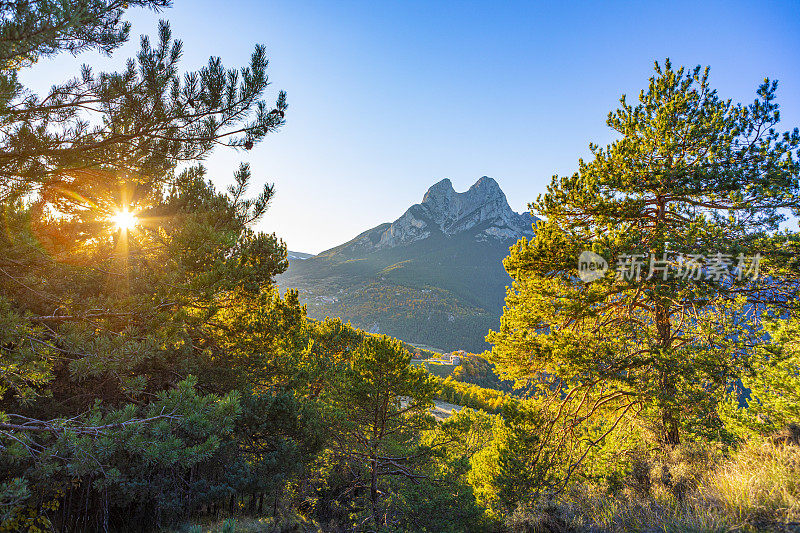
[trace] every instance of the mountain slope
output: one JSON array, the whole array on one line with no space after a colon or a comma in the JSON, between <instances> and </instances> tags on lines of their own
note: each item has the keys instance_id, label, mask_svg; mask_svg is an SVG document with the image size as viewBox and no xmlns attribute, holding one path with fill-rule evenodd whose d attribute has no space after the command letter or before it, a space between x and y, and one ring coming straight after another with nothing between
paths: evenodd
<instances>
[{"instance_id":1,"label":"mountain slope","mask_svg":"<svg viewBox=\"0 0 800 533\"><path fill-rule=\"evenodd\" d=\"M509 246L523 236L532 237L533 216L513 212L496 180L483 176L467 192L457 193L448 179L438 182L428 190L420 204L412 205L397 221L380 225L364 232L348 242L307 259L290 261L289 270L277 280L282 288L298 288L311 317L339 316L366 330L389 334L410 342L445 350L460 349L479 352L486 348L483 338L488 330L498 326L506 288L510 281L502 266L502 259L507 255Z\"/></svg>"},{"instance_id":2,"label":"mountain slope","mask_svg":"<svg viewBox=\"0 0 800 533\"><path fill-rule=\"evenodd\" d=\"M302 252L298 252L289 250L287 253L287 258L290 260L304 260L314 256L312 254Z\"/></svg>"}]
</instances>

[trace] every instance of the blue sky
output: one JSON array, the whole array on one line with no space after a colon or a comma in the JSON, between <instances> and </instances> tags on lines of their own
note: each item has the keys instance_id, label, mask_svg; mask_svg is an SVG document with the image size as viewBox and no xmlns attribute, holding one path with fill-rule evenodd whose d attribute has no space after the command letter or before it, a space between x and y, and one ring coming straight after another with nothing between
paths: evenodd
<instances>
[{"instance_id":1,"label":"blue sky","mask_svg":"<svg viewBox=\"0 0 800 533\"><path fill-rule=\"evenodd\" d=\"M800 2L583 2L371 1L236 1L176 0L173 8L160 13L130 11L134 39L110 59L87 53L77 58L63 56L41 63L23 75L23 81L37 90L76 74L79 63L89 63L97 69L119 68L138 49L138 34L155 35L159 17L170 20L175 36L184 41L184 69L200 68L211 55L220 55L228 67L245 65L255 43L266 44L270 58L271 100L280 88L288 92L287 126L247 153L216 151L206 163L215 182L225 186L240 161L249 161L258 182L275 182L278 194L259 228L280 235L292 250L316 253L336 245L377 224L397 218L435 182L449 176L458 192L465 190L484 174L498 180L514 210L521 211L547 187L552 175L572 173L591 142L605 144L612 139L604 120L623 92L634 97L647 83L654 61L670 57L676 65L710 65L712 84L722 97L749 103L764 76L780 80L779 102L782 106L782 130L800 126Z\"/></svg>"}]
</instances>

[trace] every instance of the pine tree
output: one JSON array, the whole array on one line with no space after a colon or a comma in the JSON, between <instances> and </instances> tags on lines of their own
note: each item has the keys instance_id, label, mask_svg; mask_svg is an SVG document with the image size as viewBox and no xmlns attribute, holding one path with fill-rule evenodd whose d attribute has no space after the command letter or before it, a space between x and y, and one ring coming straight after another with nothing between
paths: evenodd
<instances>
[{"instance_id":1,"label":"pine tree","mask_svg":"<svg viewBox=\"0 0 800 533\"><path fill-rule=\"evenodd\" d=\"M313 412L303 403L242 377L250 369L242 363L226 382L211 370L225 348L224 331L237 324L238 315L285 314L292 323L264 334L278 336L306 331L304 311L295 298L278 302L272 279L286 268L286 247L276 236L255 232L251 226L265 213L275 190L269 185L250 198L251 172L242 164L228 191L218 192L197 163L218 145L247 150L284 123L285 96L281 91L270 109L262 98L268 83L265 48L257 45L248 67L227 70L217 57L199 72L180 73L181 44L162 21L156 45L143 36L140 51L122 72L96 73L84 66L77 78L55 86L41 98L19 84L19 71L56 54L96 49L110 54L129 37L129 27L121 18L128 6L167 7L167 0L43 0L0 3L0 202L5 230L0 235L0 321L4 326L0 351L0 528L15 528L19 519L44 526L57 520L63 530L121 528L154 526L248 491L263 491L297 470L293 465L277 475L268 461L298 462L297 448L315 445L302 426L313 423ZM273 419L284 415L301 427L280 436ZM241 357L254 359L264 354L251 352ZM273 337L263 344L280 345ZM263 474L262 485L251 481Z\"/></svg>"},{"instance_id":2,"label":"pine tree","mask_svg":"<svg viewBox=\"0 0 800 533\"><path fill-rule=\"evenodd\" d=\"M327 400L334 410L335 420L333 452L338 459L345 462L356 474L350 489L353 495L366 491L369 510L365 520L370 520L378 527L382 526L380 481L385 477L394 476L414 480L418 477L410 450L421 429L428 429L433 419L428 411L437 388L434 378L424 370L410 364L411 356L401 342L385 336L366 336L344 365L336 381L326 393Z\"/></svg>"},{"instance_id":3,"label":"pine tree","mask_svg":"<svg viewBox=\"0 0 800 533\"><path fill-rule=\"evenodd\" d=\"M130 24L121 20L124 10L131 7L144 7L157 10L170 5L171 0L111 0L27 0L0 3L0 66L5 73L13 72L36 61L65 51L74 54L94 48L108 54L127 40L130 32Z\"/></svg>"},{"instance_id":4,"label":"pine tree","mask_svg":"<svg viewBox=\"0 0 800 533\"><path fill-rule=\"evenodd\" d=\"M597 423L609 430L631 424L649 431L662 446L676 445L688 433L716 434L721 430L715 407L725 391L740 374L750 348L758 339L757 313L765 306L794 302L797 286L773 275L786 257L777 233L787 211L800 209L797 150L800 145L798 130L781 134L775 129L780 117L775 99L777 82L767 80L759 87L757 99L748 106L721 99L709 84L709 69L674 69L668 59L663 66L656 63L654 76L633 105L623 95L620 108L608 115L607 123L619 138L605 149L592 145L593 160L581 162L573 176L557 177L530 208L542 218L534 238L517 243L504 263L513 280L499 331L490 333L492 357L502 376L535 384L561 404L558 416L572 419L574 424ZM579 279L578 257L585 250L602 256L611 266L600 279L585 284ZM754 279L755 255L760 254L760 276ZM642 276L634 275L638 261Z\"/></svg>"},{"instance_id":5,"label":"pine tree","mask_svg":"<svg viewBox=\"0 0 800 533\"><path fill-rule=\"evenodd\" d=\"M46 187L72 192L76 184L102 171L102 180L114 179L129 186L148 188L167 179L169 173L178 163L203 159L216 145L248 149L283 124L287 101L282 91L271 110L261 98L268 84L266 48L256 46L248 66L240 69L226 69L219 58L212 57L205 68L181 75L179 64L183 49L181 41L173 40L168 23L161 21L155 47L143 36L140 51L123 72L95 73L85 65L77 78L53 86L43 98L25 89L19 82L17 72L38 60L65 51L76 53L95 47L108 53L128 39L129 25L120 21L124 8L136 5L158 8L169 4L163 0L141 0L134 2L87 0L43 1L0 3L0 67L0 125L0 199L14 199Z\"/></svg>"}]
</instances>

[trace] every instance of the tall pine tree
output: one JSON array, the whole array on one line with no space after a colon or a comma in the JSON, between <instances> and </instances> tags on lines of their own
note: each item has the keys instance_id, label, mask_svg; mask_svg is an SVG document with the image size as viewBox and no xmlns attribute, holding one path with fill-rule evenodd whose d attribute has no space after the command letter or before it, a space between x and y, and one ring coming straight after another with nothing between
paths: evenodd
<instances>
[{"instance_id":1,"label":"tall pine tree","mask_svg":"<svg viewBox=\"0 0 800 533\"><path fill-rule=\"evenodd\" d=\"M716 405L727 387L739 376L746 352L757 339L757 312L765 305L779 305L793 301L798 287L774 276L785 257L779 229L788 212L800 209L797 150L800 143L798 130L781 134L774 129L780 118L775 98L777 82L767 80L759 87L757 99L748 106L721 99L709 84L709 69L673 68L668 59L664 65L655 64L655 74L634 105L622 96L620 108L610 113L607 122L619 139L606 148L591 145L592 161L581 161L575 175L554 178L547 191L530 208L542 218L531 241L522 240L513 247L505 265L513 280L499 331L490 333L493 360L503 376L534 383L540 391L549 391L560 406L552 412L574 422L567 429L591 420L610 430L631 423L655 436L655 441L667 446L677 444L686 434L719 432ZM585 284L578 277L578 257L587 250L603 256L611 266L600 279ZM754 279L756 254L760 254L760 275Z\"/></svg>"},{"instance_id":2,"label":"tall pine tree","mask_svg":"<svg viewBox=\"0 0 800 533\"><path fill-rule=\"evenodd\" d=\"M293 471L294 465L276 474L272 462L297 458L305 423L299 413L306 408L288 394L275 394L242 377L247 368L230 369L227 382L213 372L223 350L220 333L235 320L232 309L251 314L285 311L289 329L303 327L304 316L295 299L277 303L271 280L286 268L285 247L276 236L255 232L250 226L265 213L274 191L270 185L249 199L250 169L242 164L229 191L218 192L197 164L178 171L176 166L200 160L218 145L247 150L284 123L285 96L281 91L271 107L262 99L268 83L265 47L257 46L245 68L225 69L218 57L196 72L180 73L181 45L162 21L155 45L143 36L139 53L121 72L95 73L85 66L76 78L56 85L40 96L20 85L18 72L55 54L96 49L109 54L128 39L130 28L122 18L127 7L166 8L168 0L34 0L0 3L0 197L4 231L0 235L0 436L0 529L14 529L24 524L72 530L149 527L229 499L231 492L265 491ZM296 428L279 437L274 417L292 418Z\"/></svg>"}]
</instances>

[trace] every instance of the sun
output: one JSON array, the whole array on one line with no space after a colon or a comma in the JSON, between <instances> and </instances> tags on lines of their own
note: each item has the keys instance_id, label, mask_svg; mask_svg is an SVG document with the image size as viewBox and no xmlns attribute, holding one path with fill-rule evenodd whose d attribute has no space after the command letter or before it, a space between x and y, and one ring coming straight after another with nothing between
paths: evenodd
<instances>
[{"instance_id":1,"label":"sun","mask_svg":"<svg viewBox=\"0 0 800 533\"><path fill-rule=\"evenodd\" d=\"M115 225L118 230L122 230L129 231L136 227L139 221L134 213L126 209L115 212L115 214L109 218Z\"/></svg>"}]
</instances>

